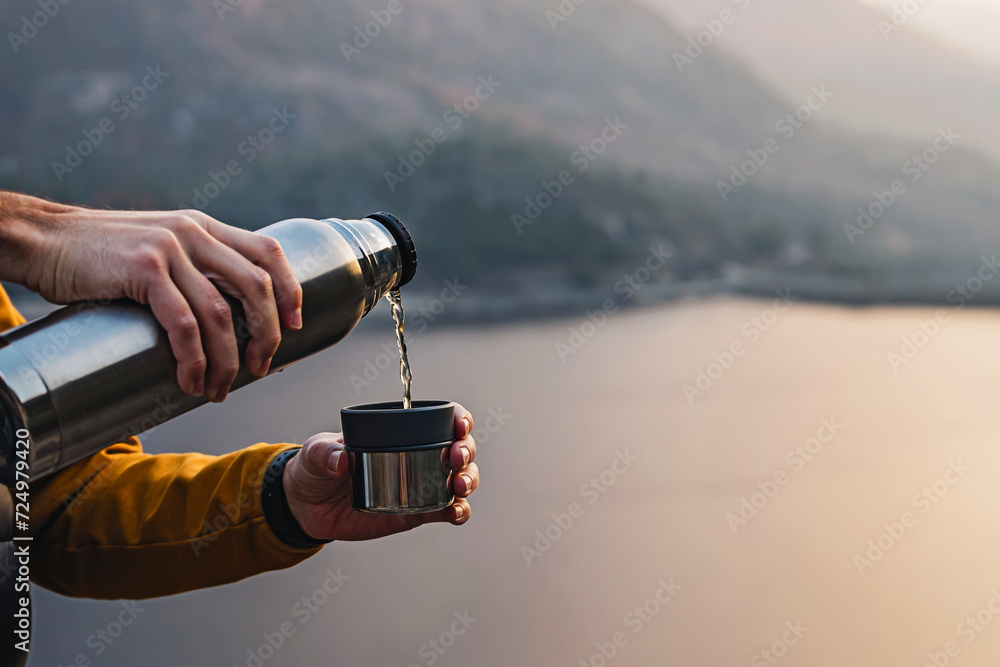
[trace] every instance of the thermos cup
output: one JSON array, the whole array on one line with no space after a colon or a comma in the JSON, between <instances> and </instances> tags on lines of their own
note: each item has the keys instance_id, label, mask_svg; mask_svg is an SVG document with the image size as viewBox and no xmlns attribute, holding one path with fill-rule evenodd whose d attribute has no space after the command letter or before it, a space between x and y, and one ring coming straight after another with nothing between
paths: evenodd
<instances>
[{"instance_id":1,"label":"thermos cup","mask_svg":"<svg viewBox=\"0 0 1000 667\"><path fill-rule=\"evenodd\" d=\"M369 404L346 408L340 411L345 448L350 454L353 507L358 511L377 514L408 514L430 512L446 508L455 501L451 486L452 467L450 463L450 450L454 442L454 403L446 401L413 401L412 408L404 409L401 402Z\"/></svg>"},{"instance_id":2,"label":"thermos cup","mask_svg":"<svg viewBox=\"0 0 1000 667\"><path fill-rule=\"evenodd\" d=\"M0 481L13 479L16 438L30 435L30 478L38 479L114 443L144 431L206 403L207 398L185 395L176 382L176 364L166 333L148 307L128 300L75 303L0 336ZM393 216L381 212L360 220L290 219L267 226L257 232L277 239L303 288L302 327L299 331L282 330L282 341L271 363L272 373L341 341L387 292L411 281L417 265L413 241L404 226ZM250 336L241 304L230 298L241 357ZM258 379L242 366L232 389L238 389Z\"/></svg>"}]
</instances>

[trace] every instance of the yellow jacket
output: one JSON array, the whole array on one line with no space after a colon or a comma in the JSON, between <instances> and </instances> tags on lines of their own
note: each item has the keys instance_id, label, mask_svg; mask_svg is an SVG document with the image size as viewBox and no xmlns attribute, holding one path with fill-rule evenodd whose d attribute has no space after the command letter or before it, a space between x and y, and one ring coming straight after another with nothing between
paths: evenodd
<instances>
[{"instance_id":1,"label":"yellow jacket","mask_svg":"<svg viewBox=\"0 0 1000 667\"><path fill-rule=\"evenodd\" d=\"M138 439L133 436L30 486L31 578L36 583L64 595L106 599L139 599L166 595L233 582L261 572L292 566L318 552L320 548L297 548L287 545L272 532L262 512L261 491L265 469L275 456L298 445L261 443L221 457L195 454L146 455ZM26 322L0 287L0 332Z\"/></svg>"}]
</instances>

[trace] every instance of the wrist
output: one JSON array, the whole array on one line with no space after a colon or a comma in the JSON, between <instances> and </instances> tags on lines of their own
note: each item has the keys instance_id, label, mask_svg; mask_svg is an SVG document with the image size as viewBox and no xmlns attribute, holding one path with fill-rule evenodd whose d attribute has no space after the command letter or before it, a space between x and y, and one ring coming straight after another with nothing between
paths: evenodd
<instances>
[{"instance_id":1,"label":"wrist","mask_svg":"<svg viewBox=\"0 0 1000 667\"><path fill-rule=\"evenodd\" d=\"M46 264L54 259L54 242L61 222L73 207L11 192L0 192L0 280L17 283L36 291Z\"/></svg>"},{"instance_id":2,"label":"wrist","mask_svg":"<svg viewBox=\"0 0 1000 667\"><path fill-rule=\"evenodd\" d=\"M300 548L314 548L328 543L333 540L318 540L307 534L293 511L287 492L285 481L290 478L290 470L296 462L297 455L300 450L294 449L285 451L273 458L267 469L262 486L262 505L267 523L276 536L290 546Z\"/></svg>"}]
</instances>

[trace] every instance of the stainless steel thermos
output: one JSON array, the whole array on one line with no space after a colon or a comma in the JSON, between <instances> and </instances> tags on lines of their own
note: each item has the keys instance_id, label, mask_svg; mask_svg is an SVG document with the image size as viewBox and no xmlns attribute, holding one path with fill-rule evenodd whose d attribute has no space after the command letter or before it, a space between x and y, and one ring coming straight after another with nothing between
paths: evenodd
<instances>
[{"instance_id":1,"label":"stainless steel thermos","mask_svg":"<svg viewBox=\"0 0 1000 667\"><path fill-rule=\"evenodd\" d=\"M207 399L185 395L176 382L176 364L166 334L148 307L127 300L73 304L0 336L0 477L12 478L17 439L30 439L30 478L38 479L116 442L149 429L204 404ZM303 289L302 330L282 332L282 341L271 363L272 373L342 340L388 291L410 282L416 270L416 254L410 234L395 217L381 212L360 220L286 219L258 231L279 241ZM241 305L230 299L241 356L249 335ZM233 387L234 391L258 379L242 366Z\"/></svg>"}]
</instances>

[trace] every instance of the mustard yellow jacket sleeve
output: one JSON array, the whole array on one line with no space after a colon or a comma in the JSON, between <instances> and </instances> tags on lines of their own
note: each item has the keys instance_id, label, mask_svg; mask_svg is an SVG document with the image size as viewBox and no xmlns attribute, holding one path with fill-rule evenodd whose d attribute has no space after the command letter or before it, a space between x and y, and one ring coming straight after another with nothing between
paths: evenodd
<instances>
[{"instance_id":1,"label":"mustard yellow jacket sleeve","mask_svg":"<svg viewBox=\"0 0 1000 667\"><path fill-rule=\"evenodd\" d=\"M196 454L146 455L136 437L103 450L31 485L32 580L63 595L107 599L139 599L167 595L236 581L261 572L293 566L320 550L290 547L275 536L265 520L260 500L264 473L272 458L297 444L258 444L221 457ZM0 330L25 322L0 288Z\"/></svg>"}]
</instances>

